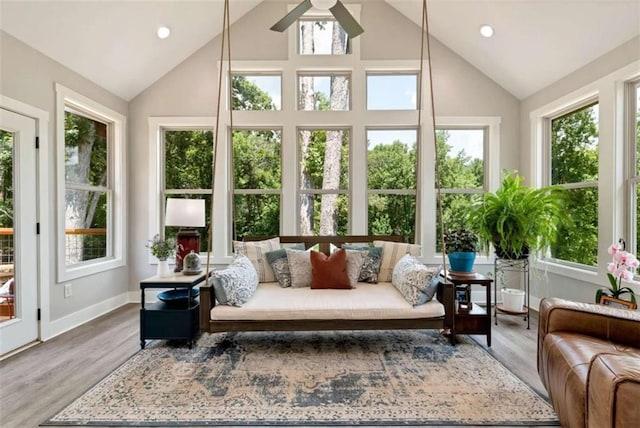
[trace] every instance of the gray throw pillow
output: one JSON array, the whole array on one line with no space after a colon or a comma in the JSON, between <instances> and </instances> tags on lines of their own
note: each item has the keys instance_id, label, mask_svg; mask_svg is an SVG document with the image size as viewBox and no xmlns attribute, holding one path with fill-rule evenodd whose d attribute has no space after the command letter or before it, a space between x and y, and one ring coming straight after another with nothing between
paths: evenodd
<instances>
[{"instance_id":1,"label":"gray throw pillow","mask_svg":"<svg viewBox=\"0 0 640 428\"><path fill-rule=\"evenodd\" d=\"M373 283L377 283L382 259L383 247L372 247L361 245L346 244L341 247L347 249L360 250L364 250L368 251L367 257L364 259L358 280L360 282Z\"/></svg>"},{"instance_id":2,"label":"gray throw pillow","mask_svg":"<svg viewBox=\"0 0 640 428\"><path fill-rule=\"evenodd\" d=\"M312 278L312 267L310 259L310 252L308 251L285 249L287 257L291 278L291 287L294 288L310 287Z\"/></svg>"},{"instance_id":3,"label":"gray throw pillow","mask_svg":"<svg viewBox=\"0 0 640 428\"><path fill-rule=\"evenodd\" d=\"M253 265L247 256L236 254L227 268L215 271L212 274L211 282L213 286L216 299L220 304L225 305L241 306L249 300L257 288L258 282L258 276Z\"/></svg>"}]
</instances>

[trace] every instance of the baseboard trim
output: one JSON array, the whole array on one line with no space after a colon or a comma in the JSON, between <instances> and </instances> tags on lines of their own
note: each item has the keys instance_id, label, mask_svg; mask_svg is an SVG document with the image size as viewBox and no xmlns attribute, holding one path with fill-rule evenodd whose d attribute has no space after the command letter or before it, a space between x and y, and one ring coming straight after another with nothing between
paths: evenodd
<instances>
[{"instance_id":1,"label":"baseboard trim","mask_svg":"<svg viewBox=\"0 0 640 428\"><path fill-rule=\"evenodd\" d=\"M49 322L48 332L47 337L42 337L41 340L45 341L53 338L70 330L112 311L130 302L128 293L124 293L73 313L56 320Z\"/></svg>"}]
</instances>

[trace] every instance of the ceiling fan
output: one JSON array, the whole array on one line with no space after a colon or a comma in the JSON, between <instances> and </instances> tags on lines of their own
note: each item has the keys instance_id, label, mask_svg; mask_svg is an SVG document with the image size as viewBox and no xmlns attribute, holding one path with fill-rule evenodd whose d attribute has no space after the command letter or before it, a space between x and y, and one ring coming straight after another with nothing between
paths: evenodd
<instances>
[{"instance_id":1,"label":"ceiling fan","mask_svg":"<svg viewBox=\"0 0 640 428\"><path fill-rule=\"evenodd\" d=\"M279 21L271 27L271 30L283 32L306 12L313 7L323 10L329 10L352 40L365 31L364 30L346 8L340 0L304 0L290 12Z\"/></svg>"}]
</instances>

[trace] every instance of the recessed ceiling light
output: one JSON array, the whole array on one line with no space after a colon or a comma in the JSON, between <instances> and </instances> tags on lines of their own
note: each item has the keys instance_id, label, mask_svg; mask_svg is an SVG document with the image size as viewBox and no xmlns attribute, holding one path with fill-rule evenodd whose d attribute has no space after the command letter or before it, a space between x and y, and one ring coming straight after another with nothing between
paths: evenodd
<instances>
[{"instance_id":1,"label":"recessed ceiling light","mask_svg":"<svg viewBox=\"0 0 640 428\"><path fill-rule=\"evenodd\" d=\"M492 26L488 25L485 24L480 27L480 32L483 37L489 38L493 36L494 34L494 29Z\"/></svg>"},{"instance_id":2,"label":"recessed ceiling light","mask_svg":"<svg viewBox=\"0 0 640 428\"><path fill-rule=\"evenodd\" d=\"M157 30L157 37L161 39L165 39L169 37L171 32L170 28L166 26L159 26Z\"/></svg>"}]
</instances>

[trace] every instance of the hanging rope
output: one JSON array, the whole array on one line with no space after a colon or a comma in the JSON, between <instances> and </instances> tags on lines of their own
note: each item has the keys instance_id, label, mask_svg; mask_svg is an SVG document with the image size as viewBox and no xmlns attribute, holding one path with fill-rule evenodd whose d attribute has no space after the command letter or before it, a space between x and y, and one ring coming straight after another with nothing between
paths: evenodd
<instances>
[{"instance_id":1,"label":"hanging rope","mask_svg":"<svg viewBox=\"0 0 640 428\"><path fill-rule=\"evenodd\" d=\"M429 81L431 114L435 155L435 177L437 196L437 207L439 215L440 238L440 244L442 255L442 262L445 278L446 280L447 275L446 250L444 236L444 222L441 193L441 186L439 178L438 151L435 116L435 109L433 89L433 79L429 31L427 4L427 0L423 0L421 30L420 70L419 68L420 80L418 90L419 94L418 99L422 101L423 64L425 52L425 41L426 39L427 56L429 71ZM420 128L421 122L421 114L423 106L421 105L418 111L418 125Z\"/></svg>"},{"instance_id":2,"label":"hanging rope","mask_svg":"<svg viewBox=\"0 0 640 428\"><path fill-rule=\"evenodd\" d=\"M215 125L213 135L213 147L211 171L212 175L211 182L211 199L209 228L207 240L207 257L205 278L209 278L211 251L212 251L213 219L212 211L213 209L215 182L215 166L221 132L219 128L220 121L221 101L223 91L222 82L225 48L227 48L227 59L228 81L231 86L231 56L230 33L229 0L224 0L223 25L221 37L220 68L218 75L218 94L215 121ZM229 111L231 135L233 131L233 106L231 102L231 95L229 91Z\"/></svg>"}]
</instances>

